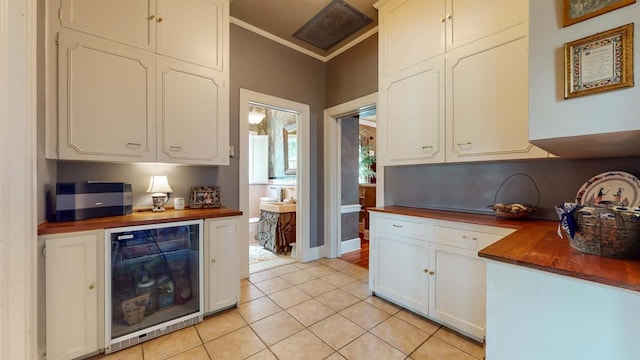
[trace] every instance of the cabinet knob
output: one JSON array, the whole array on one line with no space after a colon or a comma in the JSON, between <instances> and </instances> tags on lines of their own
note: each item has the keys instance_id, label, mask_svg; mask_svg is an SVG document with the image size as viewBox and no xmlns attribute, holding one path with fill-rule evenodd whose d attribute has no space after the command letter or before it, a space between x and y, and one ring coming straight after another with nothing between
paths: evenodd
<instances>
[{"instance_id":1,"label":"cabinet knob","mask_svg":"<svg viewBox=\"0 0 640 360\"><path fill-rule=\"evenodd\" d=\"M163 18L162 17L158 17L157 22L159 23L163 21Z\"/></svg>"},{"instance_id":2,"label":"cabinet knob","mask_svg":"<svg viewBox=\"0 0 640 360\"><path fill-rule=\"evenodd\" d=\"M420 148L424 151L422 152L428 152L433 151L433 146L427 145L428 146L423 146Z\"/></svg>"},{"instance_id":3,"label":"cabinet knob","mask_svg":"<svg viewBox=\"0 0 640 360\"><path fill-rule=\"evenodd\" d=\"M216 262L216 259L212 259L211 262L214 263Z\"/></svg>"},{"instance_id":4,"label":"cabinet knob","mask_svg":"<svg viewBox=\"0 0 640 360\"><path fill-rule=\"evenodd\" d=\"M446 20L445 16L444 18L443 16L441 19L441 23L442 21L444 23Z\"/></svg>"},{"instance_id":5,"label":"cabinet knob","mask_svg":"<svg viewBox=\"0 0 640 360\"><path fill-rule=\"evenodd\" d=\"M464 143L459 143L457 144L459 147L470 146L473 144L470 142L466 142Z\"/></svg>"},{"instance_id":6,"label":"cabinet knob","mask_svg":"<svg viewBox=\"0 0 640 360\"><path fill-rule=\"evenodd\" d=\"M395 224L394 224L391 226L398 228L402 228L403 226Z\"/></svg>"},{"instance_id":7,"label":"cabinet knob","mask_svg":"<svg viewBox=\"0 0 640 360\"><path fill-rule=\"evenodd\" d=\"M91 284L89 287L90 290L93 290L95 288L94 284Z\"/></svg>"},{"instance_id":8,"label":"cabinet knob","mask_svg":"<svg viewBox=\"0 0 640 360\"><path fill-rule=\"evenodd\" d=\"M149 15L148 18L148 20L154 20L155 18L155 16L153 15Z\"/></svg>"},{"instance_id":9,"label":"cabinet knob","mask_svg":"<svg viewBox=\"0 0 640 360\"><path fill-rule=\"evenodd\" d=\"M170 146L169 150L173 152L180 152L182 149L182 147L180 146Z\"/></svg>"},{"instance_id":10,"label":"cabinet knob","mask_svg":"<svg viewBox=\"0 0 640 360\"><path fill-rule=\"evenodd\" d=\"M464 235L461 237L466 240L470 240L475 241L479 239L476 237L471 237Z\"/></svg>"},{"instance_id":11,"label":"cabinet knob","mask_svg":"<svg viewBox=\"0 0 640 360\"><path fill-rule=\"evenodd\" d=\"M451 14L447 14L446 17L447 19L451 19L452 17L452 15Z\"/></svg>"},{"instance_id":12,"label":"cabinet knob","mask_svg":"<svg viewBox=\"0 0 640 360\"><path fill-rule=\"evenodd\" d=\"M433 275L436 273L434 271L430 271L429 274L429 275Z\"/></svg>"},{"instance_id":13,"label":"cabinet knob","mask_svg":"<svg viewBox=\"0 0 640 360\"><path fill-rule=\"evenodd\" d=\"M427 269L423 269L423 273L429 273L429 270Z\"/></svg>"}]
</instances>

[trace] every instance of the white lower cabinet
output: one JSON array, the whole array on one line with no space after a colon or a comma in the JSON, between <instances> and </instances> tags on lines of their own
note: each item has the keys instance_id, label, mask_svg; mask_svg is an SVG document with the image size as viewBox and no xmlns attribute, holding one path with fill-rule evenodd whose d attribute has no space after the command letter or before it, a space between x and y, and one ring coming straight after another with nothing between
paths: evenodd
<instances>
[{"instance_id":1,"label":"white lower cabinet","mask_svg":"<svg viewBox=\"0 0 640 360\"><path fill-rule=\"evenodd\" d=\"M103 268L102 243L104 238L103 230L59 235L44 236L46 253L46 354L48 360L71 359L94 353L100 348L100 334L103 328L104 299Z\"/></svg>"},{"instance_id":2,"label":"white lower cabinet","mask_svg":"<svg viewBox=\"0 0 640 360\"><path fill-rule=\"evenodd\" d=\"M205 276L204 280L205 286L205 313L209 313L232 306L238 303L240 288L240 278L238 266L237 241L237 220L233 218L231 219L209 219L205 220L205 255L204 268Z\"/></svg>"},{"instance_id":3,"label":"white lower cabinet","mask_svg":"<svg viewBox=\"0 0 640 360\"><path fill-rule=\"evenodd\" d=\"M433 274L429 280L430 287L429 292L429 315L440 322L447 324L477 338L482 339L485 333L486 275L486 266L485 261L477 256L477 251L433 243L430 246L429 256L430 270Z\"/></svg>"},{"instance_id":4,"label":"white lower cabinet","mask_svg":"<svg viewBox=\"0 0 640 360\"><path fill-rule=\"evenodd\" d=\"M370 290L375 293L408 309L414 311L453 328L481 341L485 335L486 281L486 261L477 256L478 251L514 231L514 230L425 218L375 212L370 212L371 232L370 271Z\"/></svg>"}]
</instances>

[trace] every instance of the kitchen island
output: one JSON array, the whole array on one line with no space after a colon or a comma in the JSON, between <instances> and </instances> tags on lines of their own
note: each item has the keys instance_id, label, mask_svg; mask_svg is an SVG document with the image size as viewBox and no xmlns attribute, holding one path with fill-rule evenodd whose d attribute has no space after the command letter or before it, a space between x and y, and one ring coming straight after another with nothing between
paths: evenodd
<instances>
[{"instance_id":1,"label":"kitchen island","mask_svg":"<svg viewBox=\"0 0 640 360\"><path fill-rule=\"evenodd\" d=\"M500 220L490 215L390 206L371 210L385 213L512 229L516 230L479 251L478 256L487 259L486 276L486 360L571 359L638 359L636 334L640 332L640 278L640 261L615 259L587 254L571 248L567 239L561 239L557 233L558 222L538 220Z\"/></svg>"}]
</instances>

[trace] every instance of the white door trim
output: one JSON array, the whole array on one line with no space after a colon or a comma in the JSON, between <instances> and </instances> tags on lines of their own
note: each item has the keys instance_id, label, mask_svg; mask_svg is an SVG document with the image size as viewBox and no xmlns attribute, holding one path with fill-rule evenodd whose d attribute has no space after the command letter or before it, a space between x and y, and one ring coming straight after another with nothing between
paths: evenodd
<instances>
[{"instance_id":1,"label":"white door trim","mask_svg":"<svg viewBox=\"0 0 640 360\"><path fill-rule=\"evenodd\" d=\"M341 199L341 166L340 149L341 129L338 120L342 117L352 114L365 107L377 104L378 93L374 93L324 110L324 164L325 174L324 178L325 188L325 205L324 209L325 227L325 256L331 258L339 257L341 253L341 216L342 212ZM383 179L384 167L377 167L376 183L379 189L383 189L384 184ZM377 191L376 201L378 206L383 205L383 191Z\"/></svg>"},{"instance_id":2,"label":"white door trim","mask_svg":"<svg viewBox=\"0 0 640 360\"><path fill-rule=\"evenodd\" d=\"M361 211L362 207L360 204L353 204L349 205L341 205L341 214L353 213L357 213Z\"/></svg>"},{"instance_id":3,"label":"white door trim","mask_svg":"<svg viewBox=\"0 0 640 360\"><path fill-rule=\"evenodd\" d=\"M297 259L301 262L305 262L318 259L317 250L310 251L310 169L310 109L309 105L296 102L240 88L239 115L239 135L240 139L239 164L239 199L240 209L243 213L238 229L240 252L241 277L246 278L249 274L248 244L249 236L248 224L249 218L249 200L248 193L249 188L248 165L249 141L248 136L249 130L248 117L250 101L296 111L300 114L298 126L298 138L300 142L297 149L299 162L297 169L297 201L298 205L296 227Z\"/></svg>"},{"instance_id":4,"label":"white door trim","mask_svg":"<svg viewBox=\"0 0 640 360\"><path fill-rule=\"evenodd\" d=\"M37 126L36 45L37 6L35 0L0 0L0 173L5 174L0 181L0 359L37 359L37 345L36 246L37 242L36 219L36 130Z\"/></svg>"}]
</instances>

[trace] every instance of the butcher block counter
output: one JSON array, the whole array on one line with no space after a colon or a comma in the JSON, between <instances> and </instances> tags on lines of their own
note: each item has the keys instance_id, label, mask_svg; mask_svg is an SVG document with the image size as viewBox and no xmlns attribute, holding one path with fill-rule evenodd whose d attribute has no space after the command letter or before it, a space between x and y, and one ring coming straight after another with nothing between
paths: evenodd
<instances>
[{"instance_id":1,"label":"butcher block counter","mask_svg":"<svg viewBox=\"0 0 640 360\"><path fill-rule=\"evenodd\" d=\"M635 291L640 291L640 260L623 260L587 254L571 248L565 234L562 240L557 233L558 221L532 220L518 220L498 219L491 215L484 215L450 211L434 210L396 206L388 207L371 208L368 210L408 216L422 217L431 219L469 223L473 224L517 229L516 231L487 247L479 251L478 256L496 261L595 282Z\"/></svg>"},{"instance_id":2,"label":"butcher block counter","mask_svg":"<svg viewBox=\"0 0 640 360\"><path fill-rule=\"evenodd\" d=\"M131 214L127 215L95 218L76 221L60 222L44 222L38 225L38 235L58 234L82 231L98 230L108 228L162 223L180 221L225 217L238 216L242 215L241 211L229 208L221 207L222 208L202 209L188 209L180 210L168 209L163 212L152 212L151 210L141 211L135 211Z\"/></svg>"}]
</instances>

